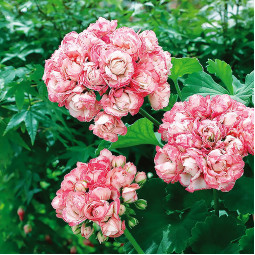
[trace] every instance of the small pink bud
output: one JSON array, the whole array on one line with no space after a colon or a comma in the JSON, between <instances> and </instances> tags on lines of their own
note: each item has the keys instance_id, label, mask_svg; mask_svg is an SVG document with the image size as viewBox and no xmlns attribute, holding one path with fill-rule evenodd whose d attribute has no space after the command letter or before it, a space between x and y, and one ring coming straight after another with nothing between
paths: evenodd
<instances>
[{"instance_id":1,"label":"small pink bud","mask_svg":"<svg viewBox=\"0 0 255 255\"><path fill-rule=\"evenodd\" d=\"M138 224L139 223L137 219L133 217L129 217L128 222L129 227L132 228Z\"/></svg>"},{"instance_id":2,"label":"small pink bud","mask_svg":"<svg viewBox=\"0 0 255 255\"><path fill-rule=\"evenodd\" d=\"M83 241L84 245L92 247L94 247L94 246L89 239L86 239Z\"/></svg>"},{"instance_id":3,"label":"small pink bud","mask_svg":"<svg viewBox=\"0 0 255 255\"><path fill-rule=\"evenodd\" d=\"M21 207L19 207L17 213L19 217L20 221L23 221L25 212L23 208Z\"/></svg>"},{"instance_id":4,"label":"small pink bud","mask_svg":"<svg viewBox=\"0 0 255 255\"><path fill-rule=\"evenodd\" d=\"M87 182L83 181L78 181L75 185L75 190L79 192L85 192L87 188Z\"/></svg>"},{"instance_id":5,"label":"small pink bud","mask_svg":"<svg viewBox=\"0 0 255 255\"><path fill-rule=\"evenodd\" d=\"M135 178L135 182L139 184L139 185L143 185L146 181L147 177L145 172L138 172Z\"/></svg>"},{"instance_id":6,"label":"small pink bud","mask_svg":"<svg viewBox=\"0 0 255 255\"><path fill-rule=\"evenodd\" d=\"M126 208L122 203L120 206L119 213L120 217L121 216L125 213L126 209Z\"/></svg>"},{"instance_id":7,"label":"small pink bud","mask_svg":"<svg viewBox=\"0 0 255 255\"><path fill-rule=\"evenodd\" d=\"M72 226L71 228L74 234L76 235L81 233L81 227L78 225L74 225L76 226Z\"/></svg>"},{"instance_id":8,"label":"small pink bud","mask_svg":"<svg viewBox=\"0 0 255 255\"><path fill-rule=\"evenodd\" d=\"M75 246L72 246L70 249L70 254L76 254L77 252L77 250Z\"/></svg>"},{"instance_id":9,"label":"small pink bud","mask_svg":"<svg viewBox=\"0 0 255 255\"><path fill-rule=\"evenodd\" d=\"M138 209L142 210L146 209L147 205L147 201L143 199L140 199L135 202L135 205Z\"/></svg>"},{"instance_id":10,"label":"small pink bud","mask_svg":"<svg viewBox=\"0 0 255 255\"><path fill-rule=\"evenodd\" d=\"M94 230L95 229L91 226L86 225L86 223L83 223L81 226L81 235L87 239L93 234Z\"/></svg>"},{"instance_id":11,"label":"small pink bud","mask_svg":"<svg viewBox=\"0 0 255 255\"><path fill-rule=\"evenodd\" d=\"M27 234L31 232L32 230L32 228L30 224L26 224L25 226L24 224L24 230L25 234Z\"/></svg>"}]
</instances>

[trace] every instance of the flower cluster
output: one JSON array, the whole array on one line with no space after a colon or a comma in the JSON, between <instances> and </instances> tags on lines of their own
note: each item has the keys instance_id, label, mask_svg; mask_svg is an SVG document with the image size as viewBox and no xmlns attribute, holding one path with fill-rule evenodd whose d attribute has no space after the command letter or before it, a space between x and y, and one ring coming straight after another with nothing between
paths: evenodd
<instances>
[{"instance_id":1,"label":"flower cluster","mask_svg":"<svg viewBox=\"0 0 255 255\"><path fill-rule=\"evenodd\" d=\"M143 172L137 172L135 165L133 163L127 162L125 156L114 156L108 149L103 149L97 158L92 159L87 163L78 162L77 167L65 176L61 184L61 188L56 192L57 196L53 199L52 204L53 208L56 209L57 217L61 218L71 226L74 233L83 235L87 240L92 235L94 231L97 232L97 237L100 242L104 241L109 237L117 237L123 234L125 229L125 222L120 218L130 209L130 204L135 202L136 207L140 209L145 209L146 205L146 200L138 199L136 191L141 187L146 180L146 174Z\"/></svg>"},{"instance_id":2,"label":"flower cluster","mask_svg":"<svg viewBox=\"0 0 255 255\"><path fill-rule=\"evenodd\" d=\"M54 52L50 59L46 60L45 69L43 79L47 86L49 98L52 102L56 102L61 106L65 106L69 111L71 115L81 121L89 122L95 118L95 124L90 126L90 130L96 135L106 140L113 142L117 141L119 135L126 135L127 129L120 118L129 114L133 115L137 114L144 101L144 97L148 95L152 108L158 110L167 106L170 95L170 87L167 81L171 66L171 55L160 47L154 32L148 30L141 33L136 33L133 29L126 27L116 29L117 25L117 20L109 21L103 18L99 18L96 23L90 25L87 29L80 33L72 32L66 35L61 43L59 49Z\"/></svg>"},{"instance_id":3,"label":"flower cluster","mask_svg":"<svg viewBox=\"0 0 255 255\"><path fill-rule=\"evenodd\" d=\"M168 183L173 183L179 181L190 192L197 190L214 188L223 191L228 191L232 189L236 180L242 176L244 165L243 157L249 153L254 155L254 109L247 107L241 103L237 102L227 95L220 95L210 99L210 96L192 95L187 102L177 102L170 111L165 113L162 124L159 129L163 140L168 142L163 148L157 147L157 153L155 157L155 168L158 176Z\"/></svg>"}]
</instances>

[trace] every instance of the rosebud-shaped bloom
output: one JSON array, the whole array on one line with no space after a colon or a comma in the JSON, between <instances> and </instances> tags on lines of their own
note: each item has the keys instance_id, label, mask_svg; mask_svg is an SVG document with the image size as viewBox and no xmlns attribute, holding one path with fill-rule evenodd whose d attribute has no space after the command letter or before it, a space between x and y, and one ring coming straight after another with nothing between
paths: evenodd
<instances>
[{"instance_id":1,"label":"rosebud-shaped bloom","mask_svg":"<svg viewBox=\"0 0 255 255\"><path fill-rule=\"evenodd\" d=\"M100 224L102 231L102 232L104 236L113 237L118 237L123 234L125 229L125 224L123 220L121 223L121 219L116 217L112 217L106 222L104 222Z\"/></svg>"},{"instance_id":2,"label":"rosebud-shaped bloom","mask_svg":"<svg viewBox=\"0 0 255 255\"><path fill-rule=\"evenodd\" d=\"M134 72L134 68L133 64L132 59L128 54L121 51L119 50L111 49L107 51L106 51L104 55L102 57L102 62L100 62L100 65L101 73L106 83L112 88L120 88L127 85L129 83Z\"/></svg>"},{"instance_id":3,"label":"rosebud-shaped bloom","mask_svg":"<svg viewBox=\"0 0 255 255\"><path fill-rule=\"evenodd\" d=\"M203 154L200 150L193 148L191 148L186 150L188 151L180 158L182 159L183 171L180 175L180 182L183 186L187 187L186 190L190 192L194 192L196 190L208 189L209 188L204 180L203 172L205 171L206 165L206 161Z\"/></svg>"},{"instance_id":4,"label":"rosebud-shaped bloom","mask_svg":"<svg viewBox=\"0 0 255 255\"><path fill-rule=\"evenodd\" d=\"M77 183L76 181L75 187L75 191L82 192L86 192L88 184L87 186L87 182L83 181L78 181Z\"/></svg>"},{"instance_id":5,"label":"rosebud-shaped bloom","mask_svg":"<svg viewBox=\"0 0 255 255\"><path fill-rule=\"evenodd\" d=\"M82 66L73 61L68 58L65 58L62 63L60 70L63 76L67 79L69 78L70 79L74 81L78 81L80 76L82 72Z\"/></svg>"},{"instance_id":6,"label":"rosebud-shaped bloom","mask_svg":"<svg viewBox=\"0 0 255 255\"><path fill-rule=\"evenodd\" d=\"M94 228L92 226L88 225L85 223L84 222L81 226L81 235L87 239L93 234L94 230Z\"/></svg>"},{"instance_id":7,"label":"rosebud-shaped bloom","mask_svg":"<svg viewBox=\"0 0 255 255\"><path fill-rule=\"evenodd\" d=\"M97 237L98 241L101 243L107 240L108 238L109 237L105 236L100 232L98 232Z\"/></svg>"},{"instance_id":8,"label":"rosebud-shaped bloom","mask_svg":"<svg viewBox=\"0 0 255 255\"><path fill-rule=\"evenodd\" d=\"M139 34L139 36L140 38L145 47L146 51L146 52L151 53L157 50L159 46L158 45L158 41L155 33L151 30L146 30Z\"/></svg>"},{"instance_id":9,"label":"rosebud-shaped bloom","mask_svg":"<svg viewBox=\"0 0 255 255\"><path fill-rule=\"evenodd\" d=\"M230 109L232 105L234 100L228 95L218 95L213 98L212 97L211 104L211 108L212 116L213 118L224 113L229 109Z\"/></svg>"},{"instance_id":10,"label":"rosebud-shaped bloom","mask_svg":"<svg viewBox=\"0 0 255 255\"><path fill-rule=\"evenodd\" d=\"M109 38L108 38L111 33L116 29L117 25L117 20L115 20L109 21L104 18L100 17L99 18L95 23L90 24L90 26L86 29L89 31L94 33L95 35L108 43L109 42Z\"/></svg>"},{"instance_id":11,"label":"rosebud-shaped bloom","mask_svg":"<svg viewBox=\"0 0 255 255\"><path fill-rule=\"evenodd\" d=\"M135 182L139 184L140 186L144 184L146 181L147 177L145 172L137 172L135 179Z\"/></svg>"},{"instance_id":12,"label":"rosebud-shaped bloom","mask_svg":"<svg viewBox=\"0 0 255 255\"><path fill-rule=\"evenodd\" d=\"M170 95L170 85L167 83L162 83L164 84L160 84L154 91L154 92L149 95L149 100L151 105L154 110L159 110L164 108L167 106L168 106Z\"/></svg>"},{"instance_id":13,"label":"rosebud-shaped bloom","mask_svg":"<svg viewBox=\"0 0 255 255\"><path fill-rule=\"evenodd\" d=\"M121 120L117 117L112 116L104 113L103 111L96 116L95 121L95 125L90 125L89 129L92 130L94 134L108 141L115 142L118 140L118 135L125 135L127 132L127 128Z\"/></svg>"},{"instance_id":14,"label":"rosebud-shaped bloom","mask_svg":"<svg viewBox=\"0 0 255 255\"><path fill-rule=\"evenodd\" d=\"M25 224L23 228L25 233L26 234L27 234L31 232L32 230L32 228L30 224L26 224L26 226Z\"/></svg>"},{"instance_id":15,"label":"rosebud-shaped bloom","mask_svg":"<svg viewBox=\"0 0 255 255\"><path fill-rule=\"evenodd\" d=\"M181 155L180 151L176 147L167 144L162 149L158 146L156 147L157 153L154 160L155 164L155 168L157 175L167 183L173 183L179 180L179 175L181 171L182 173L183 167L180 159Z\"/></svg>"},{"instance_id":16,"label":"rosebud-shaped bloom","mask_svg":"<svg viewBox=\"0 0 255 255\"><path fill-rule=\"evenodd\" d=\"M181 151L185 151L186 148L190 148L193 147L197 148L201 148L202 144L202 140L200 136L194 133L190 134L185 133L183 134L177 134L174 138L170 139Z\"/></svg>"},{"instance_id":17,"label":"rosebud-shaped bloom","mask_svg":"<svg viewBox=\"0 0 255 255\"><path fill-rule=\"evenodd\" d=\"M121 155L117 156L113 156L115 157L112 159L112 167L116 168L117 167L123 167L126 163L126 157Z\"/></svg>"},{"instance_id":18,"label":"rosebud-shaped bloom","mask_svg":"<svg viewBox=\"0 0 255 255\"><path fill-rule=\"evenodd\" d=\"M239 137L243 139L248 152L253 155L254 155L254 109L247 108L249 109L247 118L240 122L240 126L238 126L239 134L240 134Z\"/></svg>"},{"instance_id":19,"label":"rosebud-shaped bloom","mask_svg":"<svg viewBox=\"0 0 255 255\"><path fill-rule=\"evenodd\" d=\"M88 88L96 91L100 91L105 89L106 87L106 85L103 78L97 65L92 62L88 62L84 64L84 68L83 69L84 71L80 77L80 78L79 82L83 85L84 85Z\"/></svg>"},{"instance_id":20,"label":"rosebud-shaped bloom","mask_svg":"<svg viewBox=\"0 0 255 255\"><path fill-rule=\"evenodd\" d=\"M122 193L122 197L124 202L128 203L132 203L136 201L138 199L137 195L136 190L140 188L140 186L138 184L134 183L130 185L123 188Z\"/></svg>"},{"instance_id":21,"label":"rosebud-shaped bloom","mask_svg":"<svg viewBox=\"0 0 255 255\"><path fill-rule=\"evenodd\" d=\"M94 221L99 221L99 222L104 219L109 210L109 204L107 201L101 200L95 201L97 200L92 200L92 202L87 203L84 207L84 215L85 215L87 219Z\"/></svg>"},{"instance_id":22,"label":"rosebud-shaped bloom","mask_svg":"<svg viewBox=\"0 0 255 255\"><path fill-rule=\"evenodd\" d=\"M217 142L219 140L223 137L225 136L223 128L222 129L221 124L216 121L207 119L200 122L195 122L194 129L198 131L197 132L201 138L203 143L203 147L208 148L212 148Z\"/></svg>"},{"instance_id":23,"label":"rosebud-shaped bloom","mask_svg":"<svg viewBox=\"0 0 255 255\"><path fill-rule=\"evenodd\" d=\"M71 115L72 116L76 118L80 121L84 121L88 122L91 121L100 110L101 108L98 102L97 102L95 93L92 91L83 91L85 92L72 93L68 98L66 102L66 107L69 111ZM74 89L78 89L78 87Z\"/></svg>"},{"instance_id":24,"label":"rosebud-shaped bloom","mask_svg":"<svg viewBox=\"0 0 255 255\"><path fill-rule=\"evenodd\" d=\"M210 100L210 96L202 97L204 96L198 95L194 95L188 98L190 99L186 102L184 102L185 107L188 114L194 118L204 119L209 117L211 113Z\"/></svg>"},{"instance_id":25,"label":"rosebud-shaped bloom","mask_svg":"<svg viewBox=\"0 0 255 255\"><path fill-rule=\"evenodd\" d=\"M107 178L107 184L108 184L114 187L119 190L120 190L120 188L131 184L134 179L136 172L136 167L131 163L127 163L123 168L121 167L114 168L108 173Z\"/></svg>"},{"instance_id":26,"label":"rosebud-shaped bloom","mask_svg":"<svg viewBox=\"0 0 255 255\"><path fill-rule=\"evenodd\" d=\"M134 74L134 75L132 79L131 85L132 88L143 96L150 94L157 89L157 84L150 72L146 70L140 69Z\"/></svg>"},{"instance_id":27,"label":"rosebud-shaped bloom","mask_svg":"<svg viewBox=\"0 0 255 255\"><path fill-rule=\"evenodd\" d=\"M234 187L235 181L243 175L244 162L241 156L237 154L229 154L224 151L219 149L215 149L208 154L207 159L207 164L208 166L204 174L205 181L209 187L223 191L229 191Z\"/></svg>"},{"instance_id":28,"label":"rosebud-shaped bloom","mask_svg":"<svg viewBox=\"0 0 255 255\"><path fill-rule=\"evenodd\" d=\"M19 217L20 221L23 221L25 213L24 209L21 207L19 207L17 211L17 213Z\"/></svg>"},{"instance_id":29,"label":"rosebud-shaped bloom","mask_svg":"<svg viewBox=\"0 0 255 255\"><path fill-rule=\"evenodd\" d=\"M114 31L110 38L110 42L115 46L119 48L123 51L127 53L132 56L135 61L137 60L138 54L142 44L141 40L136 32L131 28L126 27L122 27Z\"/></svg>"},{"instance_id":30,"label":"rosebud-shaped bloom","mask_svg":"<svg viewBox=\"0 0 255 255\"><path fill-rule=\"evenodd\" d=\"M146 209L147 205L147 201L143 199L140 199L135 202L135 205L138 209L142 210Z\"/></svg>"},{"instance_id":31,"label":"rosebud-shaped bloom","mask_svg":"<svg viewBox=\"0 0 255 255\"><path fill-rule=\"evenodd\" d=\"M98 187L94 188L91 192L90 196L96 199L97 200L109 200L111 196L111 189L107 187Z\"/></svg>"},{"instance_id":32,"label":"rosebud-shaped bloom","mask_svg":"<svg viewBox=\"0 0 255 255\"><path fill-rule=\"evenodd\" d=\"M105 94L100 101L103 107L104 111L108 114L109 114L120 117L125 116L130 112L132 116L133 115L137 114L139 110L142 105L144 100L142 96L136 93L130 89L125 89L125 91L122 87L121 89L115 90L112 89L108 95Z\"/></svg>"},{"instance_id":33,"label":"rosebud-shaped bloom","mask_svg":"<svg viewBox=\"0 0 255 255\"><path fill-rule=\"evenodd\" d=\"M87 199L84 193L80 192L69 192L69 193L66 200L66 206L63 210L62 215L63 219L71 226L77 225L85 220L86 218L83 211L83 208L85 204Z\"/></svg>"}]
</instances>

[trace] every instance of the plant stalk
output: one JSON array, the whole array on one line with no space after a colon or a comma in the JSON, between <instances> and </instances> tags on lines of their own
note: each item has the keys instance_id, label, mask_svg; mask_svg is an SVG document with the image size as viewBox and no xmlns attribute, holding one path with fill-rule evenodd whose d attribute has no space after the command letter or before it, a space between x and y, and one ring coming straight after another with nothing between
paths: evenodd
<instances>
[{"instance_id":1,"label":"plant stalk","mask_svg":"<svg viewBox=\"0 0 255 255\"><path fill-rule=\"evenodd\" d=\"M179 97L182 102L182 97L180 88L177 80L174 80L174 84Z\"/></svg>"},{"instance_id":2,"label":"plant stalk","mask_svg":"<svg viewBox=\"0 0 255 255\"><path fill-rule=\"evenodd\" d=\"M136 250L138 254L145 254L141 247L140 246L136 241L134 237L132 235L127 228L124 231L124 233L129 242L133 245L134 249Z\"/></svg>"},{"instance_id":3,"label":"plant stalk","mask_svg":"<svg viewBox=\"0 0 255 255\"><path fill-rule=\"evenodd\" d=\"M215 189L213 189L213 192L214 206L215 213L218 217L219 215L219 206L218 191Z\"/></svg>"},{"instance_id":4,"label":"plant stalk","mask_svg":"<svg viewBox=\"0 0 255 255\"><path fill-rule=\"evenodd\" d=\"M140 108L139 113L143 116L145 117L158 127L162 124L153 117L146 111L144 109Z\"/></svg>"}]
</instances>

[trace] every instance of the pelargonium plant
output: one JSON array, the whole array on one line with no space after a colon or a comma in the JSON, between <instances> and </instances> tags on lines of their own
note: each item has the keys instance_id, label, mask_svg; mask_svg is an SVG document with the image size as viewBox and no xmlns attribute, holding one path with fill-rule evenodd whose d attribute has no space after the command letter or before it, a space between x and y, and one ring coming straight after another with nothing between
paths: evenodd
<instances>
[{"instance_id":1,"label":"pelargonium plant","mask_svg":"<svg viewBox=\"0 0 255 255\"><path fill-rule=\"evenodd\" d=\"M57 102L60 107L65 106L69 111L71 115L80 121L87 122L94 120L94 124L89 126L95 135L112 142L117 141L119 135L125 135L128 130L120 118L129 114L133 115L137 114L144 101L144 97L149 96L149 100L153 109L158 110L167 106L169 101L170 93L170 87L167 81L170 70L172 66L170 53L162 50L158 43L157 37L153 31L149 30L136 33L132 28L126 27L117 28L117 20L109 21L103 18L99 18L96 23L90 25L87 29L80 33L75 32L71 32L65 36L59 47L46 62L43 79L47 86L49 98L52 102Z\"/></svg>"},{"instance_id":2,"label":"pelargonium plant","mask_svg":"<svg viewBox=\"0 0 255 255\"><path fill-rule=\"evenodd\" d=\"M157 153L155 157L155 168L158 176L167 183L174 183L178 181L190 192L205 189L216 189L225 192L229 191L233 188L235 181L243 175L244 169L244 164L243 157L254 153L254 109L247 107L241 103L234 100L228 95L219 95L212 98L209 96L192 95L187 102L177 102L172 109L164 114L163 122L160 126L159 131L163 140L168 142L163 148L157 147Z\"/></svg>"},{"instance_id":3,"label":"pelargonium plant","mask_svg":"<svg viewBox=\"0 0 255 255\"><path fill-rule=\"evenodd\" d=\"M135 204L136 208L141 209L145 209L147 203L144 199L139 199L136 192L146 182L146 174L143 172L137 172L136 166L133 163L127 162L125 156L114 156L109 150L105 149L101 151L99 156L86 163L77 162L77 167L65 176L61 184L61 188L57 191L57 196L53 199L52 204L57 213L57 217L61 218L71 226L74 234L80 234L87 239L95 232L98 239L101 243L109 237L115 238L121 236L124 232L126 228L123 218L127 219L130 226L134 226L137 222L135 218L131 216L133 209L131 209L131 204Z\"/></svg>"}]
</instances>

